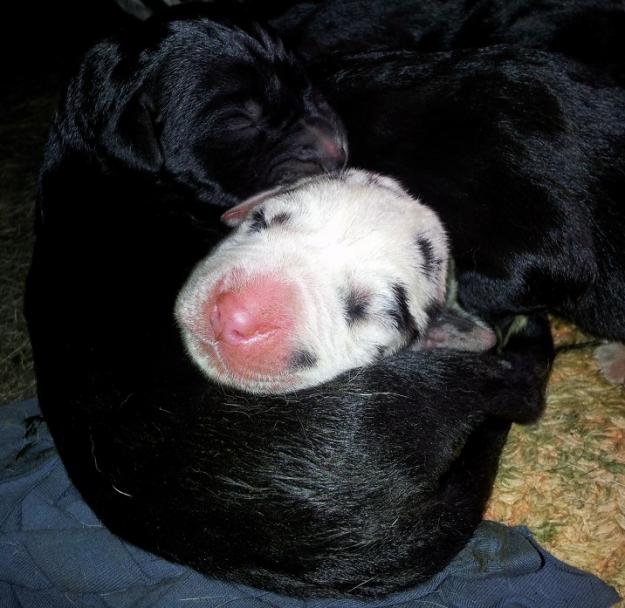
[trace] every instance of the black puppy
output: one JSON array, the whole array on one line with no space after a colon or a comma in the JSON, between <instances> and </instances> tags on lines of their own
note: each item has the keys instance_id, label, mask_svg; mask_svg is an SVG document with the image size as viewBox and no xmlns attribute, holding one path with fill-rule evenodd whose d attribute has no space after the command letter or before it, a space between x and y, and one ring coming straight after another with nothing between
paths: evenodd
<instances>
[{"instance_id":1,"label":"black puppy","mask_svg":"<svg viewBox=\"0 0 625 608\"><path fill-rule=\"evenodd\" d=\"M26 301L42 409L71 478L106 525L131 542L207 573L294 594L382 595L425 579L441 569L465 543L480 520L496 472L498 456L511 421L530 422L540 414L551 355L550 333L540 319L530 321L524 333L512 339L504 353L461 354L451 351L405 352L321 387L283 397L253 397L209 383L187 356L173 315L175 298L191 269L223 235L218 218L232 193L244 195L312 168L342 163L342 136L337 120L288 55L259 29L234 27L224 20L172 20L135 32L132 42L108 41L89 52L60 106L46 151L37 216L37 236Z\"/></svg>"},{"instance_id":2,"label":"black puppy","mask_svg":"<svg viewBox=\"0 0 625 608\"><path fill-rule=\"evenodd\" d=\"M339 59L334 68L324 61L325 89L334 105L346 119L354 164L393 174L439 213L448 231L458 276L460 301L468 309L493 320L516 314L550 310L572 320L589 333L616 340L625 341L625 254L622 243L625 232L625 91L610 79L574 61L540 51L506 47L492 47L487 49L431 54L397 51L369 52Z\"/></svg>"},{"instance_id":3,"label":"black puppy","mask_svg":"<svg viewBox=\"0 0 625 608\"><path fill-rule=\"evenodd\" d=\"M167 20L156 20L131 30L118 40L106 40L90 50L61 102L67 111L58 116L50 137L50 147L57 147L56 154L49 154L45 162L62 165L58 152L66 151L71 158L70 167L75 179L77 162L82 165L82 179L74 184L76 192L88 182L89 173L123 180L128 172L158 180L161 186L181 192L185 189L196 199L213 204L229 206L256 191L307 175L341 168L347 159L341 122L311 85L304 71L278 39L238 16L236 27L226 12L209 22L198 7L187 7L173 12ZM87 140L93 149L84 149ZM51 172L44 169L43 180ZM54 167L57 173L64 167Z\"/></svg>"}]
</instances>

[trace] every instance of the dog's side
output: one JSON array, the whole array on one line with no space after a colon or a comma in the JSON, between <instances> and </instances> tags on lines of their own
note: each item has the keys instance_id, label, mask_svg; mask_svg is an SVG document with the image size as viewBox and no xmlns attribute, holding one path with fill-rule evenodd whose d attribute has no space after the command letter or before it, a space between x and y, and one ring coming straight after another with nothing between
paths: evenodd
<instances>
[{"instance_id":1,"label":"dog's side","mask_svg":"<svg viewBox=\"0 0 625 608\"><path fill-rule=\"evenodd\" d=\"M26 308L34 352L41 408L72 480L103 522L115 533L147 549L210 574L294 594L382 595L424 580L442 568L465 543L480 520L496 472L498 456L511 421L528 422L540 415L552 344L545 322L534 318L499 356L493 352L467 354L438 350L399 353L366 368L341 376L329 384L283 397L254 397L210 383L188 358L174 316L175 297L194 266L224 235L218 219L235 194L243 197L324 164L342 164L344 156L339 122L294 63L260 33L202 19L148 24L144 38L131 37L132 44L111 40L93 49L70 84L53 126L42 173L35 249L26 294ZM228 90L235 74L273 96L261 115L300 109L284 126L259 140L242 137L259 114L248 90ZM240 99L245 111L225 130L212 122L224 106L217 92Z\"/></svg>"},{"instance_id":2,"label":"dog's side","mask_svg":"<svg viewBox=\"0 0 625 608\"><path fill-rule=\"evenodd\" d=\"M347 122L353 164L385 172L400 179L415 196L420 196L439 213L448 231L457 271L460 303L468 309L493 320L520 313L552 311L576 322L581 328L600 337L625 341L625 252L621 245L625 227L625 91L610 78L565 57L534 50L499 46L484 49L432 54L397 51L369 52L341 58L334 67L324 61L325 90Z\"/></svg>"}]
</instances>

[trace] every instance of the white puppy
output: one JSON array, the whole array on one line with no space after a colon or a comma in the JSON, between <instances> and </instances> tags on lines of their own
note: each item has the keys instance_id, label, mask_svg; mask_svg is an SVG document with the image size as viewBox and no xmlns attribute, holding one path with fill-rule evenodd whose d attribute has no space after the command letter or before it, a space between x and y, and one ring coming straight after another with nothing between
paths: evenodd
<instances>
[{"instance_id":1,"label":"white puppy","mask_svg":"<svg viewBox=\"0 0 625 608\"><path fill-rule=\"evenodd\" d=\"M270 191L257 196L224 213L222 220L237 228L197 265L177 298L176 313L189 354L211 379L252 392L271 393L287 392L319 384L351 368L367 365L410 344L425 344L427 327L445 304L448 252L445 230L435 212L410 196L394 179L358 170L349 170L339 175L309 178L288 189Z\"/></svg>"}]
</instances>

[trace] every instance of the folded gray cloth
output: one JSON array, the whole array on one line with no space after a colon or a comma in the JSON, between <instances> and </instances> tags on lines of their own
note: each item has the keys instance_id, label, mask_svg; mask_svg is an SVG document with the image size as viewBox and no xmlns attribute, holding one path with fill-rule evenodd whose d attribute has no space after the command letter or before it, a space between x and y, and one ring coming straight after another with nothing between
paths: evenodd
<instances>
[{"instance_id":1,"label":"folded gray cloth","mask_svg":"<svg viewBox=\"0 0 625 608\"><path fill-rule=\"evenodd\" d=\"M124 542L104 528L69 481L35 400L0 407L0 607L5 608L73 608L78 607L151 608L188 607L267 608L271 607L330 608L420 607L427 608L601 608L613 605L619 598L615 591L597 578L560 562L539 546L525 527L510 528L493 522L484 522L466 547L443 571L426 583L410 590L375 601L318 598L298 599L209 578L181 565L174 564Z\"/></svg>"}]
</instances>

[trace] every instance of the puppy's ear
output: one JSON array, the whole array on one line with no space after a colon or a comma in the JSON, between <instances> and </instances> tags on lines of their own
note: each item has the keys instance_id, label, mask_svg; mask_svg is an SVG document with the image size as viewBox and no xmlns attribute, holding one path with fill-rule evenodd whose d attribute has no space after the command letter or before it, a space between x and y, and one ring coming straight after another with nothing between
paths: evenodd
<instances>
[{"instance_id":1,"label":"puppy's ear","mask_svg":"<svg viewBox=\"0 0 625 608\"><path fill-rule=\"evenodd\" d=\"M154 86L152 74L154 70L149 57L142 63L135 62L129 65L128 53L122 49L121 43L113 40L105 40L94 46L85 56L77 74L70 83L60 115L59 120L64 139L71 141L82 148L90 149L97 155L112 158L131 168L154 172L163 165L163 155L159 144L158 115L149 91Z\"/></svg>"},{"instance_id":2,"label":"puppy's ear","mask_svg":"<svg viewBox=\"0 0 625 608\"><path fill-rule=\"evenodd\" d=\"M228 210L221 217L221 221L225 224L231 227L235 227L241 224L251 213L254 209L276 194L283 188L277 187L269 190L264 191L249 198Z\"/></svg>"},{"instance_id":3,"label":"puppy's ear","mask_svg":"<svg viewBox=\"0 0 625 608\"><path fill-rule=\"evenodd\" d=\"M109 139L107 148L114 156L132 168L152 172L156 172L163 166L164 159L159 140L159 130L157 122L157 113L149 93L140 90L131 97L122 108L116 120L112 119L107 135Z\"/></svg>"}]
</instances>

